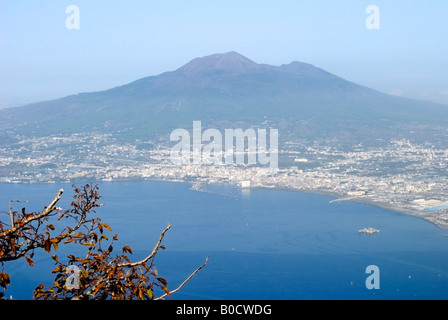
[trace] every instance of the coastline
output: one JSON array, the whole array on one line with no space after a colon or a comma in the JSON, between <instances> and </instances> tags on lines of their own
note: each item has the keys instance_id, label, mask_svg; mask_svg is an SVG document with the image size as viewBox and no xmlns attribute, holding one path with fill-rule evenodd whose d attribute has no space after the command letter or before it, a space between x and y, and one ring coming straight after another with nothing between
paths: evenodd
<instances>
[{"instance_id":1,"label":"coastline","mask_svg":"<svg viewBox=\"0 0 448 320\"><path fill-rule=\"evenodd\" d=\"M291 188L279 186L263 186L257 185L246 189L249 190L254 190L258 189L269 190L275 190L297 192L322 195L332 197L336 201L348 201L370 205L394 212L395 213L407 216L413 216L427 221L439 228L444 230L448 230L448 221L439 219L437 214L430 214L430 212L417 210L394 205L386 202L372 200L367 196L360 196L347 198L347 196L333 191L316 189L317 190L310 190L308 189L304 190L295 188ZM220 195L219 193L210 192L202 190L196 190L189 188L194 191L205 192ZM192 185L197 182L183 181ZM222 184L232 184L227 182ZM204 184L209 182L200 182ZM226 196L223 193L222 196Z\"/></svg>"},{"instance_id":2,"label":"coastline","mask_svg":"<svg viewBox=\"0 0 448 320\"><path fill-rule=\"evenodd\" d=\"M332 197L334 200L355 202L375 206L387 210L392 211L398 214L410 216L414 216L418 218L423 219L433 224L441 229L448 230L448 221L442 221L438 219L437 215L430 215L429 212L414 210L407 208L399 207L389 203L371 200L364 196L354 197L349 198L351 199L346 199L346 195L340 194L333 191L325 190L308 190L310 189L304 190L291 188L281 187L267 187L263 189L271 189L290 191L294 191L307 193L314 194L318 194Z\"/></svg>"},{"instance_id":3,"label":"coastline","mask_svg":"<svg viewBox=\"0 0 448 320\"><path fill-rule=\"evenodd\" d=\"M332 197L334 202L343 201L350 201L375 206L383 209L392 211L398 214L412 216L423 219L444 230L448 230L448 220L441 219L439 214L432 212L402 207L390 203L373 200L366 196L355 196L347 197L347 195L328 190L316 189L315 190L294 188L283 186L255 185L248 188L241 188L238 184L238 182L230 181L206 181L175 179L168 179L134 178L130 179L122 178L121 179L107 180L99 180L91 181L90 183L137 181L151 181L160 182L179 183L190 184L189 189L193 191L206 193L231 198L238 198L238 196L202 189L200 185L207 184L231 185L242 190L254 190L258 189L288 191L322 195ZM84 182L78 181L59 181L62 183L68 183L75 184ZM33 183L0 182L3 184L35 184ZM44 184L54 184L59 182L55 181L48 182L38 182Z\"/></svg>"},{"instance_id":4,"label":"coastline","mask_svg":"<svg viewBox=\"0 0 448 320\"><path fill-rule=\"evenodd\" d=\"M440 219L438 214L431 214L430 212L407 208L400 206L394 205L390 203L372 200L367 196L359 196L347 198L346 194L341 194L333 191L316 189L317 190L291 188L280 186L270 186L256 185L249 188L244 188L246 190L254 190L258 189L269 190L275 190L297 192L322 195L331 197L336 201L349 201L378 207L401 215L417 217L431 223L442 230L448 230L448 221ZM235 197L233 196L205 190L197 190L192 187L195 184L206 184L211 182L201 181L202 182L194 181L181 181L190 184L190 190L201 192L204 192L217 195ZM225 184L237 186L241 191L243 188L239 187L237 183L225 182L212 182L216 184ZM156 180L160 182L165 180Z\"/></svg>"}]
</instances>

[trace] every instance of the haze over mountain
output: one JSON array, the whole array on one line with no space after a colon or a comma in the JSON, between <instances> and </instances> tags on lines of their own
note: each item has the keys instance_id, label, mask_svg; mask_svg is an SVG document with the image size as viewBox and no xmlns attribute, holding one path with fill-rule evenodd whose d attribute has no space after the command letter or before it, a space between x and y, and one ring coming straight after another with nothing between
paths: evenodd
<instances>
[{"instance_id":1,"label":"haze over mountain","mask_svg":"<svg viewBox=\"0 0 448 320\"><path fill-rule=\"evenodd\" d=\"M101 92L81 93L54 100L35 103L24 106L0 110L0 142L9 141L14 134L35 135L68 134L85 130L112 133L126 139L147 139L156 134L170 133L174 128L191 128L193 120L201 120L204 126L220 126L233 124L237 127L265 124L282 129L279 136L292 135L300 138L313 139L317 138L336 139L352 142L367 140L372 141L394 136L405 136L415 132L433 133L435 129L444 129L448 124L448 106L392 96L355 84L307 63L295 62L279 66L259 64L235 52L229 52L194 59L177 70L143 78L130 83Z\"/></svg>"}]
</instances>

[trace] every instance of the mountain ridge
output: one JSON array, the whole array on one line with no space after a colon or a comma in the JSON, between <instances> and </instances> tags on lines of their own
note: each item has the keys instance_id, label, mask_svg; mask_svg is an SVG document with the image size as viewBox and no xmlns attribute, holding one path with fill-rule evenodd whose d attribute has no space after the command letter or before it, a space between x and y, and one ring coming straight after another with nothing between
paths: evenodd
<instances>
[{"instance_id":1,"label":"mountain ridge","mask_svg":"<svg viewBox=\"0 0 448 320\"><path fill-rule=\"evenodd\" d=\"M203 75L220 73L234 75L248 73L260 70L260 65L234 51L231 51L226 53L220 54L219 53L193 59L188 63L176 70L175 73L181 73L188 77L203 76Z\"/></svg>"},{"instance_id":2,"label":"mountain ridge","mask_svg":"<svg viewBox=\"0 0 448 320\"><path fill-rule=\"evenodd\" d=\"M18 134L44 135L62 133L67 134L82 130L94 130L125 134L131 139L169 132L174 128L183 127L190 128L193 120L203 120L211 125L218 122L233 123L238 122L255 125L268 120L274 125L287 122L289 132L300 130L299 123L307 123L302 128L302 136L306 135L311 139L315 136L337 135L341 130L345 130L345 136L359 134L365 129L371 135L373 126L392 131L396 125L404 125L409 132L409 126L448 126L448 106L422 101L391 96L346 80L310 64L296 61L278 66L257 63L234 51L196 58L177 69L152 76L145 77L123 85L102 91L77 94L50 101L45 101L18 107L0 110L0 129ZM3 140L8 134L2 133Z\"/></svg>"}]
</instances>

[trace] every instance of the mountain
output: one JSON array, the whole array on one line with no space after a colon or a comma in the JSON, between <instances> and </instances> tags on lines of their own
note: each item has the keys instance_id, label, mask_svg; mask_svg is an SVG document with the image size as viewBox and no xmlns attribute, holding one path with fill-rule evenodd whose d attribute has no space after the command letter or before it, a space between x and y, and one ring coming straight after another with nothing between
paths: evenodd
<instances>
[{"instance_id":1,"label":"mountain","mask_svg":"<svg viewBox=\"0 0 448 320\"><path fill-rule=\"evenodd\" d=\"M412 132L421 132L424 137L448 126L448 106L392 96L355 84L307 63L295 62L279 66L259 64L235 52L221 53L194 59L176 70L140 79L130 83L101 92L81 93L54 100L35 103L24 106L0 110L0 143L7 143L16 134L43 136L58 133L67 134L84 131L112 133L123 139L147 138L159 134L167 134L175 128L191 128L193 120L201 120L205 126L228 126L232 124L257 125L264 123L282 128L285 136L309 139L338 139L349 144L365 140L375 141L396 136L405 136Z\"/></svg>"},{"instance_id":2,"label":"mountain","mask_svg":"<svg viewBox=\"0 0 448 320\"><path fill-rule=\"evenodd\" d=\"M237 75L259 71L263 68L260 65L233 51L222 54L215 54L205 57L195 59L179 69L177 73L182 73L184 76L192 78L194 77L198 78L206 76L229 75Z\"/></svg>"}]
</instances>

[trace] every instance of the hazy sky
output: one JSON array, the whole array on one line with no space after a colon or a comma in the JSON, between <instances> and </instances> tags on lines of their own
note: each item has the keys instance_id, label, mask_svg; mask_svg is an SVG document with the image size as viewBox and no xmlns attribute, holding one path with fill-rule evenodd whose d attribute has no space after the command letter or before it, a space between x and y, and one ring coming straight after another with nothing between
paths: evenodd
<instances>
[{"instance_id":1,"label":"hazy sky","mask_svg":"<svg viewBox=\"0 0 448 320\"><path fill-rule=\"evenodd\" d=\"M307 62L349 80L387 93L430 100L448 104L448 0L267 0L141 0L116 1L108 0L38 0L0 0L0 107L11 106L61 97L79 92L98 91L124 84L140 78L175 70L194 58L234 50L256 62L277 65L298 61ZM79 29L68 29L66 23L72 28L77 19L74 11L65 11L71 4L79 8ZM374 12L365 10L370 4L379 9L379 19L368 20ZM367 20L380 29L370 29L365 25Z\"/></svg>"}]
</instances>

